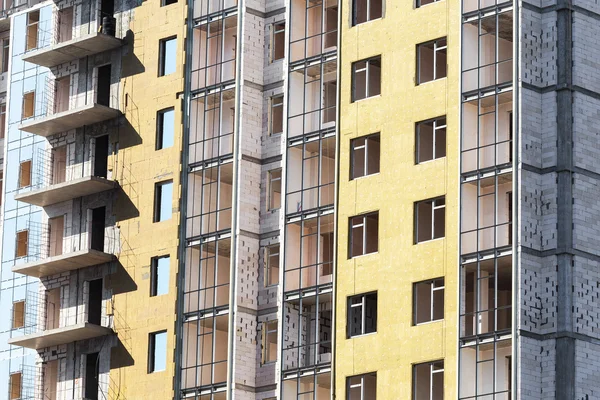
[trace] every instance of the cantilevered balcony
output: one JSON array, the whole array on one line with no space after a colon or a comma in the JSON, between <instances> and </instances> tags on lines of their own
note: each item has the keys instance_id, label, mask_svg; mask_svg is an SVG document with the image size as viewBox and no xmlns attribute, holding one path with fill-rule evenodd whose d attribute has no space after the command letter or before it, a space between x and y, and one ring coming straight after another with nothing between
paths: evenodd
<instances>
[{"instance_id":1,"label":"cantilevered balcony","mask_svg":"<svg viewBox=\"0 0 600 400\"><path fill-rule=\"evenodd\" d=\"M8 344L34 349L40 349L78 341L85 340L112 334L112 329L87 322L82 322L76 324L38 332L14 338L8 339Z\"/></svg>"},{"instance_id":2,"label":"cantilevered balcony","mask_svg":"<svg viewBox=\"0 0 600 400\"><path fill-rule=\"evenodd\" d=\"M62 273L109 262L115 259L114 255L116 240L105 233L113 231L105 228L105 207L88 210L89 232L78 234L71 234L69 226L65 226L65 216L60 216L49 219L47 224L29 222L28 229L18 232L16 246L18 255L17 262L12 268L13 272L39 278ZM86 244L79 246L80 240Z\"/></svg>"},{"instance_id":3,"label":"cantilevered balcony","mask_svg":"<svg viewBox=\"0 0 600 400\"><path fill-rule=\"evenodd\" d=\"M121 115L121 111L95 102L94 103L39 117L27 120L19 126L20 130L32 133L40 136L47 137L57 133L63 132L80 127L106 121L117 117Z\"/></svg>"},{"instance_id":4,"label":"cantilevered balcony","mask_svg":"<svg viewBox=\"0 0 600 400\"><path fill-rule=\"evenodd\" d=\"M86 249L44 258L33 262L13 266L11 271L18 273L39 278L51 275L59 274L65 272L100 264L112 261L115 257L115 255L92 249Z\"/></svg>"},{"instance_id":5,"label":"cantilevered balcony","mask_svg":"<svg viewBox=\"0 0 600 400\"><path fill-rule=\"evenodd\" d=\"M102 177L92 176L87 176L43 187L39 189L19 194L15 196L15 200L43 207L50 205L77 198L94 194L113 189L117 186L115 182Z\"/></svg>"},{"instance_id":6,"label":"cantilevered balcony","mask_svg":"<svg viewBox=\"0 0 600 400\"><path fill-rule=\"evenodd\" d=\"M22 57L24 61L49 68L57 65L100 53L120 47L123 42L114 36L99 32L95 32L88 34L27 53Z\"/></svg>"},{"instance_id":7,"label":"cantilevered balcony","mask_svg":"<svg viewBox=\"0 0 600 400\"><path fill-rule=\"evenodd\" d=\"M77 296L61 296L61 288L57 287L40 292L28 292L27 297L27 311L20 330L14 332L14 336L8 340L9 344L35 349L41 349L68 343L90 339L112 334L111 319L105 314L102 295L104 283L101 278L84 282L78 289Z\"/></svg>"}]
</instances>

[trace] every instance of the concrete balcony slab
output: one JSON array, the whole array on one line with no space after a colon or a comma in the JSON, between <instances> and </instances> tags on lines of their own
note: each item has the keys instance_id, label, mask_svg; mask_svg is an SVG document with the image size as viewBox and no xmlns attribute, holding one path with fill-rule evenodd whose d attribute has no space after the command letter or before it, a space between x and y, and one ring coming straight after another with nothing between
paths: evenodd
<instances>
[{"instance_id":1,"label":"concrete balcony slab","mask_svg":"<svg viewBox=\"0 0 600 400\"><path fill-rule=\"evenodd\" d=\"M121 46L122 42L121 40L113 36L98 32L78 37L67 41L26 53L22 58L24 61L49 68L64 63L117 48Z\"/></svg>"},{"instance_id":2,"label":"concrete balcony slab","mask_svg":"<svg viewBox=\"0 0 600 400\"><path fill-rule=\"evenodd\" d=\"M113 189L116 187L116 182L101 177L90 176L75 179L22 193L15 196L15 200L43 207L50 205L77 198L94 194Z\"/></svg>"},{"instance_id":3,"label":"concrete balcony slab","mask_svg":"<svg viewBox=\"0 0 600 400\"><path fill-rule=\"evenodd\" d=\"M45 348L98 337L109 335L113 333L112 329L90 323L85 322L55 329L41 331L36 333L9 339L8 344L39 350Z\"/></svg>"},{"instance_id":4,"label":"concrete balcony slab","mask_svg":"<svg viewBox=\"0 0 600 400\"><path fill-rule=\"evenodd\" d=\"M109 262L115 259L115 255L91 249L65 253L60 255L49 257L36 261L24 264L16 265L11 268L13 272L35 277L39 278L51 275L59 274L65 272Z\"/></svg>"},{"instance_id":5,"label":"concrete balcony slab","mask_svg":"<svg viewBox=\"0 0 600 400\"><path fill-rule=\"evenodd\" d=\"M120 110L94 103L54 114L44 117L28 120L19 126L20 130L32 133L40 136L47 137L57 133L63 132L80 127L93 124L115 118L121 115Z\"/></svg>"}]
</instances>

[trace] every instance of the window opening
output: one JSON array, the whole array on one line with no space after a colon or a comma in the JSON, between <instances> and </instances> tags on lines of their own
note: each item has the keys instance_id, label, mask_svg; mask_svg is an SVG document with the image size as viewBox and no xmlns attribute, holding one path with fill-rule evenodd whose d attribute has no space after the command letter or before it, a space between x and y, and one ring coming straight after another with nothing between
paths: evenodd
<instances>
[{"instance_id":1,"label":"window opening","mask_svg":"<svg viewBox=\"0 0 600 400\"><path fill-rule=\"evenodd\" d=\"M103 283L102 279L97 279L95 280L89 281L88 313L88 320L87 320L90 324L101 325L102 309L102 297Z\"/></svg>"},{"instance_id":2,"label":"window opening","mask_svg":"<svg viewBox=\"0 0 600 400\"><path fill-rule=\"evenodd\" d=\"M27 160L20 163L19 182L19 188L23 188L31 186L32 170L32 162L31 160Z\"/></svg>"},{"instance_id":3,"label":"window opening","mask_svg":"<svg viewBox=\"0 0 600 400\"><path fill-rule=\"evenodd\" d=\"M263 331L262 356L262 364L273 362L277 360L278 324L278 320L274 320L268 321L262 323Z\"/></svg>"},{"instance_id":4,"label":"window opening","mask_svg":"<svg viewBox=\"0 0 600 400\"><path fill-rule=\"evenodd\" d=\"M346 378L346 400L376 400L376 396L377 380L376 373L370 373L351 377Z\"/></svg>"},{"instance_id":5,"label":"window opening","mask_svg":"<svg viewBox=\"0 0 600 400\"><path fill-rule=\"evenodd\" d=\"M156 257L152 258L151 265L151 292L150 296L158 296L163 295L168 293L169 288L170 256L163 256L161 257Z\"/></svg>"},{"instance_id":6,"label":"window opening","mask_svg":"<svg viewBox=\"0 0 600 400\"><path fill-rule=\"evenodd\" d=\"M271 97L271 103L270 134L278 134L283 132L283 103L284 95L279 95Z\"/></svg>"},{"instance_id":7,"label":"window opening","mask_svg":"<svg viewBox=\"0 0 600 400\"><path fill-rule=\"evenodd\" d=\"M353 84L352 89L352 102L375 96L380 95L381 91L381 57L379 56L373 58L354 62L352 66L352 80Z\"/></svg>"},{"instance_id":8,"label":"window opening","mask_svg":"<svg viewBox=\"0 0 600 400\"><path fill-rule=\"evenodd\" d=\"M33 92L24 93L23 96L22 119L30 118L34 116L35 104L35 92L31 91Z\"/></svg>"},{"instance_id":9,"label":"window opening","mask_svg":"<svg viewBox=\"0 0 600 400\"><path fill-rule=\"evenodd\" d=\"M444 360L414 365L413 368L413 400L443 400L444 396Z\"/></svg>"},{"instance_id":10,"label":"window opening","mask_svg":"<svg viewBox=\"0 0 600 400\"><path fill-rule=\"evenodd\" d=\"M419 44L417 47L418 61L417 59L418 69L418 84L420 84L434 80L440 79L446 77L447 69L447 47L446 38L441 38L430 42Z\"/></svg>"},{"instance_id":11,"label":"window opening","mask_svg":"<svg viewBox=\"0 0 600 400\"><path fill-rule=\"evenodd\" d=\"M350 219L350 253L349 258L376 252L378 251L378 212L367 214L352 217Z\"/></svg>"},{"instance_id":12,"label":"window opening","mask_svg":"<svg viewBox=\"0 0 600 400\"><path fill-rule=\"evenodd\" d=\"M24 328L25 322L25 300L13 302L13 310L12 325L12 329Z\"/></svg>"},{"instance_id":13,"label":"window opening","mask_svg":"<svg viewBox=\"0 0 600 400\"><path fill-rule=\"evenodd\" d=\"M110 107L110 99L111 77L111 64L105 65L97 68L98 77L97 80L97 103L106 107Z\"/></svg>"},{"instance_id":14,"label":"window opening","mask_svg":"<svg viewBox=\"0 0 600 400\"><path fill-rule=\"evenodd\" d=\"M167 348L167 331L162 331L158 332L150 333L149 340L149 357L148 372L150 373L162 371L166 370L167 354L166 356Z\"/></svg>"},{"instance_id":15,"label":"window opening","mask_svg":"<svg viewBox=\"0 0 600 400\"><path fill-rule=\"evenodd\" d=\"M171 219L172 211L172 205L173 185L172 181L166 181L155 184L155 193L154 216L154 222L159 222Z\"/></svg>"},{"instance_id":16,"label":"window opening","mask_svg":"<svg viewBox=\"0 0 600 400\"><path fill-rule=\"evenodd\" d=\"M103 135L105 136L95 137L95 146L94 169L94 176L105 178L107 178L108 166L109 144L109 135Z\"/></svg>"},{"instance_id":17,"label":"window opening","mask_svg":"<svg viewBox=\"0 0 600 400\"><path fill-rule=\"evenodd\" d=\"M417 150L416 157L416 164L444 157L446 156L446 118L443 117L421 122L416 124L416 146Z\"/></svg>"},{"instance_id":18,"label":"window opening","mask_svg":"<svg viewBox=\"0 0 600 400\"><path fill-rule=\"evenodd\" d=\"M27 17L27 28L26 47L26 51L32 50L38 48L38 31L40 15L40 11L38 10L28 12Z\"/></svg>"},{"instance_id":19,"label":"window opening","mask_svg":"<svg viewBox=\"0 0 600 400\"><path fill-rule=\"evenodd\" d=\"M279 277L280 247L279 243L274 245L268 246L265 249L265 277L264 275L265 283L264 281L265 287L276 285L279 283Z\"/></svg>"},{"instance_id":20,"label":"window opening","mask_svg":"<svg viewBox=\"0 0 600 400\"><path fill-rule=\"evenodd\" d=\"M444 237L445 235L445 197L441 197L439 198L427 200L415 203L415 225L416 229L415 236L415 243L418 243Z\"/></svg>"},{"instance_id":21,"label":"window opening","mask_svg":"<svg viewBox=\"0 0 600 400\"><path fill-rule=\"evenodd\" d=\"M382 14L383 4L382 5L383 0L353 0L353 25L356 25L370 21L381 18Z\"/></svg>"},{"instance_id":22,"label":"window opening","mask_svg":"<svg viewBox=\"0 0 600 400\"><path fill-rule=\"evenodd\" d=\"M174 144L174 133L175 117L174 108L173 107L166 109L162 110L157 113L157 129L156 150L160 150L166 148L172 147Z\"/></svg>"},{"instance_id":23,"label":"window opening","mask_svg":"<svg viewBox=\"0 0 600 400\"><path fill-rule=\"evenodd\" d=\"M273 32L272 37L272 46L271 61L273 62L284 58L285 44L285 22L280 22L272 25Z\"/></svg>"},{"instance_id":24,"label":"window opening","mask_svg":"<svg viewBox=\"0 0 600 400\"><path fill-rule=\"evenodd\" d=\"M444 319L444 277L432 280L415 283L413 286L413 319L415 326L419 324Z\"/></svg>"},{"instance_id":25,"label":"window opening","mask_svg":"<svg viewBox=\"0 0 600 400\"><path fill-rule=\"evenodd\" d=\"M268 171L268 175L269 181L268 183L269 187L269 210L273 210L281 208L281 176L283 170L279 169Z\"/></svg>"},{"instance_id":26,"label":"window opening","mask_svg":"<svg viewBox=\"0 0 600 400\"><path fill-rule=\"evenodd\" d=\"M16 235L16 258L25 257L28 255L28 235L29 231L27 230L21 230L23 231L18 231Z\"/></svg>"},{"instance_id":27,"label":"window opening","mask_svg":"<svg viewBox=\"0 0 600 400\"><path fill-rule=\"evenodd\" d=\"M159 45L159 77L162 76L168 75L176 71L176 37L169 38L160 40Z\"/></svg>"},{"instance_id":28,"label":"window opening","mask_svg":"<svg viewBox=\"0 0 600 400\"><path fill-rule=\"evenodd\" d=\"M9 377L9 383L10 393L9 400L17 400L22 398L22 372L18 371L20 372L11 373Z\"/></svg>"},{"instance_id":29,"label":"window opening","mask_svg":"<svg viewBox=\"0 0 600 400\"><path fill-rule=\"evenodd\" d=\"M378 173L380 172L380 133L354 139L351 142L351 179L354 179Z\"/></svg>"},{"instance_id":30,"label":"window opening","mask_svg":"<svg viewBox=\"0 0 600 400\"><path fill-rule=\"evenodd\" d=\"M57 256L63 254L64 228L64 216L60 216L48 219L49 235L50 238L49 243L49 256L52 257Z\"/></svg>"},{"instance_id":31,"label":"window opening","mask_svg":"<svg viewBox=\"0 0 600 400\"><path fill-rule=\"evenodd\" d=\"M370 294L365 294L348 297L347 306L347 337L350 338L376 332L377 330L377 293L368 293Z\"/></svg>"},{"instance_id":32,"label":"window opening","mask_svg":"<svg viewBox=\"0 0 600 400\"><path fill-rule=\"evenodd\" d=\"M98 389L99 381L98 377L99 373L98 369L99 353L85 354L86 359L85 374L85 400L98 400Z\"/></svg>"},{"instance_id":33,"label":"window opening","mask_svg":"<svg viewBox=\"0 0 600 400\"><path fill-rule=\"evenodd\" d=\"M92 210L91 233L91 249L102 252L104 252L105 236L106 211L106 207L100 207Z\"/></svg>"}]
</instances>

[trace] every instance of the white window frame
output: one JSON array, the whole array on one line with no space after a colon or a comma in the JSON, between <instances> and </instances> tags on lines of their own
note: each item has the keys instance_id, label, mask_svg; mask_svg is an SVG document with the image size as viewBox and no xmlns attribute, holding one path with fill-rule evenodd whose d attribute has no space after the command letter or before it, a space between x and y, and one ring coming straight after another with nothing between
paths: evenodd
<instances>
[{"instance_id":1,"label":"white window frame","mask_svg":"<svg viewBox=\"0 0 600 400\"><path fill-rule=\"evenodd\" d=\"M365 332L366 322L366 296L375 294L376 298L376 301L378 301L377 294L376 292L367 293L351 296L349 296L348 301L349 309L347 315L347 321L350 321L350 315L353 315L350 311L354 308L361 308L361 326L360 333L353 335L351 333L353 329L348 328L347 338L353 338L362 336L368 334L376 333L377 329L372 332ZM360 297L361 302L356 304L351 304L351 300L356 297Z\"/></svg>"},{"instance_id":2,"label":"white window frame","mask_svg":"<svg viewBox=\"0 0 600 400\"><path fill-rule=\"evenodd\" d=\"M437 62L438 52L447 49L447 41L447 37L442 37L437 39L419 44L417 53L418 59L418 84L421 84L433 81L447 77L447 65L446 68L446 75L442 77L438 77ZM421 49L425 46L430 44L433 43L433 59L432 63L433 71L432 78L430 81L426 81L422 82L420 74L421 54ZM446 45L440 46L437 43L441 41L446 41Z\"/></svg>"},{"instance_id":3,"label":"white window frame","mask_svg":"<svg viewBox=\"0 0 600 400\"><path fill-rule=\"evenodd\" d=\"M268 186L269 190L268 195L268 201L267 210L276 210L281 208L282 193L281 192L282 186L281 188L282 182L282 168L279 168L268 171ZM279 201L279 205L277 206L274 205L275 192L273 182L279 182L280 184ZM279 172L280 176L278 177L273 177L273 173Z\"/></svg>"},{"instance_id":4,"label":"white window frame","mask_svg":"<svg viewBox=\"0 0 600 400\"><path fill-rule=\"evenodd\" d=\"M277 350L276 352L274 361L269 359L271 355L268 344L268 335L274 333L277 340L278 340L278 320L269 320L262 323L263 327L262 346L262 355L261 364L268 364L273 363L277 361Z\"/></svg>"},{"instance_id":5,"label":"white window frame","mask_svg":"<svg viewBox=\"0 0 600 400\"><path fill-rule=\"evenodd\" d=\"M439 239L435 237L435 214L436 210L445 209L446 202L445 201L445 196L441 196L436 198L420 201L416 203L417 209L415 213L415 229L416 233L415 238L415 243L421 243L432 240ZM419 223L418 217L419 219L418 207L422 204L426 203L431 203L431 222L429 239L419 241L419 233L418 229ZM436 205L436 203L441 200L445 203L441 205ZM444 214L444 225L446 219ZM441 238L445 237L445 235L440 237Z\"/></svg>"},{"instance_id":6,"label":"white window frame","mask_svg":"<svg viewBox=\"0 0 600 400\"><path fill-rule=\"evenodd\" d=\"M352 102L360 101L363 100L380 95L381 94L374 95L370 94L369 86L370 67L372 61L379 60L380 66L380 91L381 93L381 55L380 55L366 59L359 60L352 63L352 80L351 78L352 86L352 95ZM360 99L356 98L356 75L364 71L365 73L365 97L361 98ZM357 68L356 65L362 62L366 63L364 68Z\"/></svg>"},{"instance_id":7,"label":"white window frame","mask_svg":"<svg viewBox=\"0 0 600 400\"><path fill-rule=\"evenodd\" d=\"M270 100L269 117L269 134L274 135L283 133L283 120L284 116L283 112L284 100L284 96L285 95L281 94L271 96ZM282 130L279 132L275 132L273 128L273 123L274 119L273 117L275 109L281 107L282 123ZM275 100L280 100L280 103L276 103Z\"/></svg>"},{"instance_id":8,"label":"white window frame","mask_svg":"<svg viewBox=\"0 0 600 400\"><path fill-rule=\"evenodd\" d=\"M368 173L369 161L369 148L372 146L369 146L369 139L379 137L379 145L381 146L381 140L380 133L375 133L369 135L352 139L351 144L351 150L352 148L351 157L351 180L357 179L379 173L378 171L372 174ZM355 176L355 152L364 148L364 159L363 168L364 174L359 176ZM360 139L364 140L364 145L355 145ZM379 160L381 157L381 151L379 146Z\"/></svg>"},{"instance_id":9,"label":"white window frame","mask_svg":"<svg viewBox=\"0 0 600 400\"><path fill-rule=\"evenodd\" d=\"M436 153L436 148L438 131L442 129L446 129L447 125L446 116L441 116L436 118L428 120L417 122L417 137L416 150L417 148L416 157L416 163L419 164L430 161L445 157L447 152L444 152L444 156L438 156ZM428 160L421 161L419 152L421 139L420 130L421 125L429 122L433 122L432 147L432 158ZM445 142L447 139L447 131L443 134L446 136ZM439 121L444 121L443 124Z\"/></svg>"},{"instance_id":10,"label":"white window frame","mask_svg":"<svg viewBox=\"0 0 600 400\"><path fill-rule=\"evenodd\" d=\"M414 302L413 311L414 325L418 325L425 324L430 322L439 321L444 319L444 316L440 319L434 319L434 302L435 292L445 290L445 278L443 277L428 280L414 283L414 287L413 304ZM428 283L429 287L430 304L429 315L429 320L422 322L417 322L417 313L418 309L417 300L417 285L423 285ZM442 280L443 282L442 286L435 286L435 282ZM443 295L444 306L445 308L445 299Z\"/></svg>"},{"instance_id":11,"label":"white window frame","mask_svg":"<svg viewBox=\"0 0 600 400\"><path fill-rule=\"evenodd\" d=\"M279 280L275 283L271 282L271 270L273 267L271 260L274 256L280 257L280 244L278 243L272 245L266 246L265 251L265 267L264 286L267 287L275 286L279 284ZM276 268L280 269L279 268L279 263L277 263Z\"/></svg>"}]
</instances>

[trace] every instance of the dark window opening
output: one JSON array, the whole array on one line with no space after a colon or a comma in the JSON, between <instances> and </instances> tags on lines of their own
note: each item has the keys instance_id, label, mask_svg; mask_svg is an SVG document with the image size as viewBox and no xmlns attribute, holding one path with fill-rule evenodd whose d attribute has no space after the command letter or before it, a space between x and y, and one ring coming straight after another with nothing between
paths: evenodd
<instances>
[{"instance_id":1,"label":"dark window opening","mask_svg":"<svg viewBox=\"0 0 600 400\"><path fill-rule=\"evenodd\" d=\"M349 254L349 258L376 252L378 251L378 212L377 212L349 218L350 219L349 234L350 239Z\"/></svg>"},{"instance_id":2,"label":"dark window opening","mask_svg":"<svg viewBox=\"0 0 600 400\"><path fill-rule=\"evenodd\" d=\"M94 176L100 177L107 178L108 157L109 145L109 135L105 135L96 138L95 143L95 148L94 171Z\"/></svg>"},{"instance_id":3,"label":"dark window opening","mask_svg":"<svg viewBox=\"0 0 600 400\"><path fill-rule=\"evenodd\" d=\"M380 172L380 133L354 139L351 142L351 179L354 179L378 173Z\"/></svg>"},{"instance_id":4,"label":"dark window opening","mask_svg":"<svg viewBox=\"0 0 600 400\"><path fill-rule=\"evenodd\" d=\"M98 400L98 387L99 383L98 378L98 365L99 353L86 354L85 388L85 400Z\"/></svg>"},{"instance_id":5,"label":"dark window opening","mask_svg":"<svg viewBox=\"0 0 600 400\"><path fill-rule=\"evenodd\" d=\"M101 325L102 298L102 291L103 283L102 279L95 280L89 281L89 287L88 310L88 321L90 324Z\"/></svg>"},{"instance_id":6,"label":"dark window opening","mask_svg":"<svg viewBox=\"0 0 600 400\"><path fill-rule=\"evenodd\" d=\"M378 19L382 17L383 4L382 3L383 0L353 0L353 25L357 25L363 23L373 20Z\"/></svg>"},{"instance_id":7,"label":"dark window opening","mask_svg":"<svg viewBox=\"0 0 600 400\"><path fill-rule=\"evenodd\" d=\"M104 239L105 223L105 207L100 207L92 210L91 237L91 249L104 252Z\"/></svg>"},{"instance_id":8,"label":"dark window opening","mask_svg":"<svg viewBox=\"0 0 600 400\"><path fill-rule=\"evenodd\" d=\"M352 102L375 96L380 95L381 91L381 56L355 62L352 65Z\"/></svg>"},{"instance_id":9,"label":"dark window opening","mask_svg":"<svg viewBox=\"0 0 600 400\"><path fill-rule=\"evenodd\" d=\"M444 319L444 278L415 283L413 286L413 325Z\"/></svg>"},{"instance_id":10,"label":"dark window opening","mask_svg":"<svg viewBox=\"0 0 600 400\"><path fill-rule=\"evenodd\" d=\"M110 105L110 95L111 73L111 66L109 63L108 65L102 66L98 68L98 74L97 97L97 103L109 107Z\"/></svg>"},{"instance_id":11,"label":"dark window opening","mask_svg":"<svg viewBox=\"0 0 600 400\"><path fill-rule=\"evenodd\" d=\"M370 294L359 295L348 297L347 306L347 337L350 338L376 332L377 330L377 293L368 293Z\"/></svg>"}]
</instances>

